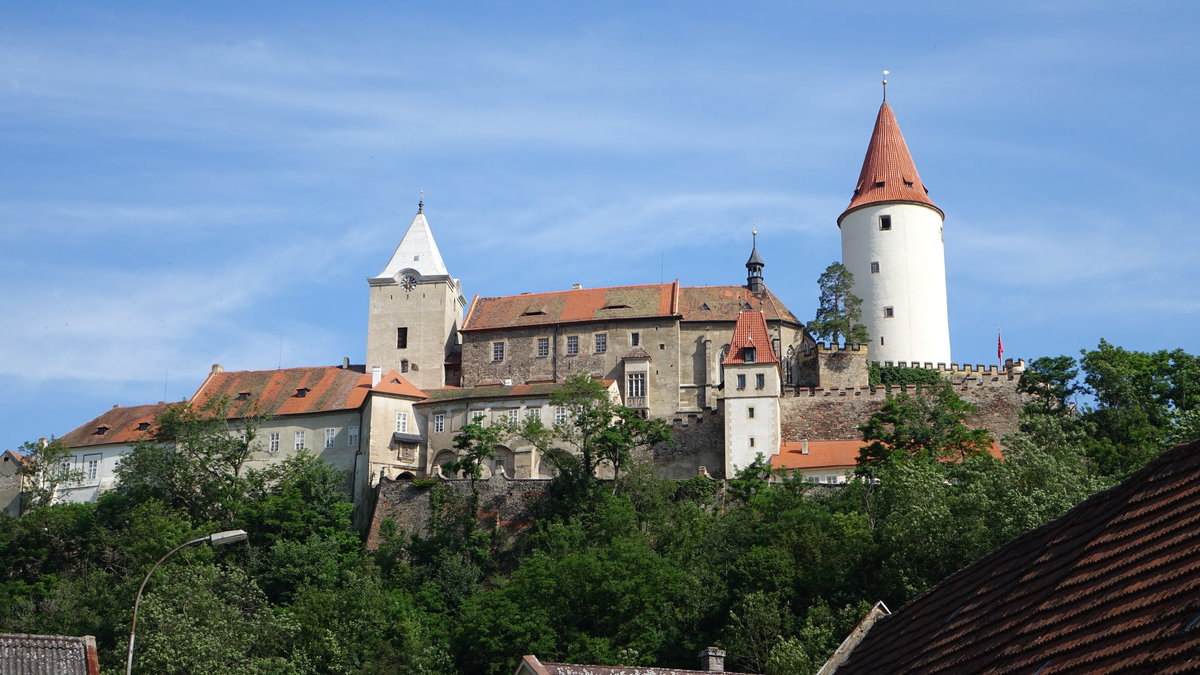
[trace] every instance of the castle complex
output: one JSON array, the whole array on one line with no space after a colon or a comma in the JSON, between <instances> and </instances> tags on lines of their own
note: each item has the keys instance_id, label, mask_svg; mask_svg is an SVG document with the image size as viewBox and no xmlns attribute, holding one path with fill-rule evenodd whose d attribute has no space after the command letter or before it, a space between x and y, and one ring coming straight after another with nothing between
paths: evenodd
<instances>
[{"instance_id":1,"label":"castle complex","mask_svg":"<svg viewBox=\"0 0 1200 675\"><path fill-rule=\"evenodd\" d=\"M264 416L251 464L268 464L299 450L312 451L347 471L359 501L382 479L441 476L443 465L456 457L453 439L465 424L481 416L490 424L538 418L548 426L567 419L568 411L551 404L551 397L570 374L585 373L605 383L615 401L673 424L673 440L650 452L665 476L690 477L703 468L715 477L729 476L761 454L776 465L801 470L811 481L840 482L857 453L858 427L884 401L887 392L867 385L869 361L938 369L979 409L975 422L999 436L1014 430L1019 402L1015 386L1021 363L1000 368L962 367L951 364L941 211L929 198L888 103L881 106L851 202L839 218L843 263L854 276L854 293L862 299L869 344L840 346L818 343L766 284L757 242L751 246L744 283L725 286L686 286L678 282L474 298L469 304L442 257L422 204L383 270L368 279L369 314L365 365L228 372L216 365L191 401L228 400L231 419ZM103 489L106 469L148 425L153 410L114 409L66 436L89 483L76 492L79 499ZM554 472L530 445L511 438L488 464L487 473L519 479L549 478Z\"/></svg>"}]
</instances>

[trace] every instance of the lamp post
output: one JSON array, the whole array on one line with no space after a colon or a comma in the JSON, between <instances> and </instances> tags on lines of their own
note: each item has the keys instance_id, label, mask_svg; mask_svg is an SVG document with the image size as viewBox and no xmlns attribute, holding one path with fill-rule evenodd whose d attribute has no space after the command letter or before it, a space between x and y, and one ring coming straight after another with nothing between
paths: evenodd
<instances>
[{"instance_id":1,"label":"lamp post","mask_svg":"<svg viewBox=\"0 0 1200 675\"><path fill-rule=\"evenodd\" d=\"M233 543L245 540L249 536L245 530L231 530L216 533L189 541L178 546L161 557L150 569L145 576L140 585L135 601L130 634L126 668L126 675L131 675L135 643L135 639L138 611L143 591L149 579L155 570L170 556L185 548L201 544L219 545Z\"/></svg>"}]
</instances>

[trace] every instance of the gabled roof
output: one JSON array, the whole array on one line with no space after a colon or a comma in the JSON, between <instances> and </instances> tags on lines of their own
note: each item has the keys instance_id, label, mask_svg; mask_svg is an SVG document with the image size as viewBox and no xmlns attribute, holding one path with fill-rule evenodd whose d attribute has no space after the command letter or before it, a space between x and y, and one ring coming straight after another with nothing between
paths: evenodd
<instances>
[{"instance_id":1,"label":"gabled roof","mask_svg":"<svg viewBox=\"0 0 1200 675\"><path fill-rule=\"evenodd\" d=\"M202 405L217 396L227 397L231 406L228 414L230 418L318 413L358 409L372 390L370 375L347 369L330 366L256 371L228 371L212 372L191 399L192 405ZM381 379L377 390L381 392L424 398L424 393L393 370Z\"/></svg>"},{"instance_id":2,"label":"gabled roof","mask_svg":"<svg viewBox=\"0 0 1200 675\"><path fill-rule=\"evenodd\" d=\"M156 418L169 405L165 403L122 407L115 406L92 420L64 435L61 439L68 447L76 448L111 444L130 443L150 438Z\"/></svg>"},{"instance_id":3,"label":"gabled roof","mask_svg":"<svg viewBox=\"0 0 1200 675\"><path fill-rule=\"evenodd\" d=\"M731 339L729 352L724 360L722 365L753 363L780 363L772 345L763 313L759 311L745 311L739 315ZM747 348L752 348L754 352L754 359L747 361Z\"/></svg>"},{"instance_id":4,"label":"gabled roof","mask_svg":"<svg viewBox=\"0 0 1200 675\"><path fill-rule=\"evenodd\" d=\"M472 400L486 400L504 398L547 398L562 388L564 383L558 382L531 382L531 383L508 385L484 385L472 387L448 387L436 389L432 389L427 392L428 398L424 403L437 403L449 401ZM616 381L605 379L598 379L602 384L611 389Z\"/></svg>"},{"instance_id":5,"label":"gabled roof","mask_svg":"<svg viewBox=\"0 0 1200 675\"><path fill-rule=\"evenodd\" d=\"M851 201L839 219L839 223L849 212L868 205L884 202L904 202L922 204L941 212L928 196L928 191L921 180L897 122L890 106L885 101L880 108L872 135Z\"/></svg>"},{"instance_id":6,"label":"gabled roof","mask_svg":"<svg viewBox=\"0 0 1200 675\"><path fill-rule=\"evenodd\" d=\"M1090 498L1061 517L1020 536L959 571L890 616L878 620L835 673L1037 673L1041 674L1122 672L1163 673L1194 671L1200 664L1200 527L1200 441L1169 450L1119 485Z\"/></svg>"},{"instance_id":7,"label":"gabled roof","mask_svg":"<svg viewBox=\"0 0 1200 675\"><path fill-rule=\"evenodd\" d=\"M497 297L476 297L468 311L462 332L578 322L592 322L616 319L666 317L676 316L679 286L677 281L672 283L571 290Z\"/></svg>"},{"instance_id":8,"label":"gabled roof","mask_svg":"<svg viewBox=\"0 0 1200 675\"><path fill-rule=\"evenodd\" d=\"M679 311L683 321L736 321L742 311L761 310L768 321L784 321L799 324L800 322L776 296L768 288L758 294L753 293L745 286L697 286L681 288Z\"/></svg>"},{"instance_id":9,"label":"gabled roof","mask_svg":"<svg viewBox=\"0 0 1200 675\"><path fill-rule=\"evenodd\" d=\"M857 467L857 459L865 442L860 440L835 440L827 441L787 442L781 443L780 452L770 458L771 468L798 469L809 469L845 467L851 469Z\"/></svg>"},{"instance_id":10,"label":"gabled roof","mask_svg":"<svg viewBox=\"0 0 1200 675\"><path fill-rule=\"evenodd\" d=\"M380 283L394 282L403 270L410 269L423 276L448 276L448 272L424 214L422 203L409 227L386 266L378 275L369 281Z\"/></svg>"}]
</instances>

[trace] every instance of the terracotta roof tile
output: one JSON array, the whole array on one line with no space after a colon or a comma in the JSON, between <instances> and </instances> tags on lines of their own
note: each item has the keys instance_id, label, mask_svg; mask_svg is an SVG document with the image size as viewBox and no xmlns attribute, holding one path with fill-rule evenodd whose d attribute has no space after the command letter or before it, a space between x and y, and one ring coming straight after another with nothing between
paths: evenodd
<instances>
[{"instance_id":1,"label":"terracotta roof tile","mask_svg":"<svg viewBox=\"0 0 1200 675\"><path fill-rule=\"evenodd\" d=\"M356 409L362 405L371 387L371 376L354 371L331 366L257 371L212 372L190 400L195 405L202 405L216 396L226 396L230 401L229 417L272 416Z\"/></svg>"},{"instance_id":2,"label":"terracotta roof tile","mask_svg":"<svg viewBox=\"0 0 1200 675\"><path fill-rule=\"evenodd\" d=\"M1022 535L950 577L891 616L877 622L836 673L1027 673L1194 672L1200 665L1200 531L1194 524L1200 521L1200 442L1171 449L1116 487L1093 496L1058 519Z\"/></svg>"},{"instance_id":3,"label":"terracotta roof tile","mask_svg":"<svg viewBox=\"0 0 1200 675\"><path fill-rule=\"evenodd\" d=\"M674 315L678 282L671 284L658 284L573 290L499 297L476 297L469 310L462 331L489 330L516 327L629 318L669 317Z\"/></svg>"},{"instance_id":4,"label":"terracotta roof tile","mask_svg":"<svg viewBox=\"0 0 1200 675\"><path fill-rule=\"evenodd\" d=\"M704 671L664 667L630 666L610 666L575 664L540 662L534 655L525 655L522 662L529 670L540 675L713 675L711 671ZM739 675L731 671L719 671L732 675Z\"/></svg>"},{"instance_id":5,"label":"terracotta roof tile","mask_svg":"<svg viewBox=\"0 0 1200 675\"><path fill-rule=\"evenodd\" d=\"M745 311L739 315L733 333L730 344L730 350L722 364L767 363L779 363L779 359L775 353L770 338L765 318L762 312L756 311ZM746 361L747 348L752 348L754 352L754 360Z\"/></svg>"},{"instance_id":6,"label":"terracotta roof tile","mask_svg":"<svg viewBox=\"0 0 1200 675\"><path fill-rule=\"evenodd\" d=\"M74 448L110 444L130 443L150 438L156 417L169 405L165 403L112 408L96 418L64 435L61 439L68 447Z\"/></svg>"},{"instance_id":7,"label":"terracotta roof tile","mask_svg":"<svg viewBox=\"0 0 1200 675\"><path fill-rule=\"evenodd\" d=\"M768 289L759 294L754 294L746 286L696 286L681 288L679 311L683 321L736 321L742 311L761 310L768 321L783 321L800 324L800 322L780 300Z\"/></svg>"},{"instance_id":8,"label":"terracotta roof tile","mask_svg":"<svg viewBox=\"0 0 1200 675\"><path fill-rule=\"evenodd\" d=\"M799 469L808 469L842 467L853 468L857 466L857 459L861 449L866 444L862 441L850 440L836 440L832 441L807 441L808 453L803 452L805 442L782 442L779 454L772 456L770 462L772 468Z\"/></svg>"},{"instance_id":9,"label":"terracotta roof tile","mask_svg":"<svg viewBox=\"0 0 1200 675\"><path fill-rule=\"evenodd\" d=\"M870 204L897 201L924 204L940 211L928 196L928 191L921 180L897 122L889 105L885 102L881 105L852 199L839 221L849 212Z\"/></svg>"},{"instance_id":10,"label":"terracotta roof tile","mask_svg":"<svg viewBox=\"0 0 1200 675\"><path fill-rule=\"evenodd\" d=\"M371 390L380 393L387 393L416 398L423 399L427 397L426 393L412 384L398 372L392 370L382 375L380 382Z\"/></svg>"}]
</instances>

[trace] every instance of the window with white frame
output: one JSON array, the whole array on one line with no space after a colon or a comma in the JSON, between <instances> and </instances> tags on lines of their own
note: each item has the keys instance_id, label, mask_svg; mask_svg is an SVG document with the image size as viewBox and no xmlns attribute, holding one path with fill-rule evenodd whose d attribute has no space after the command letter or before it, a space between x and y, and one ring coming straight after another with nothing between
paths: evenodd
<instances>
[{"instance_id":1,"label":"window with white frame","mask_svg":"<svg viewBox=\"0 0 1200 675\"><path fill-rule=\"evenodd\" d=\"M504 349L505 343L501 341L492 343L492 361L497 362L504 360Z\"/></svg>"},{"instance_id":2,"label":"window with white frame","mask_svg":"<svg viewBox=\"0 0 1200 675\"><path fill-rule=\"evenodd\" d=\"M347 445L351 447L356 447L359 443L359 427L356 425L348 427L347 438Z\"/></svg>"},{"instance_id":3,"label":"window with white frame","mask_svg":"<svg viewBox=\"0 0 1200 675\"><path fill-rule=\"evenodd\" d=\"M270 432L269 435L268 451L272 453L278 452L280 448L280 432Z\"/></svg>"},{"instance_id":4,"label":"window with white frame","mask_svg":"<svg viewBox=\"0 0 1200 675\"><path fill-rule=\"evenodd\" d=\"M531 406L526 409L526 420L541 420L541 406Z\"/></svg>"},{"instance_id":5,"label":"window with white frame","mask_svg":"<svg viewBox=\"0 0 1200 675\"><path fill-rule=\"evenodd\" d=\"M549 337L539 337L537 340L537 357L547 357L549 354Z\"/></svg>"},{"instance_id":6,"label":"window with white frame","mask_svg":"<svg viewBox=\"0 0 1200 675\"><path fill-rule=\"evenodd\" d=\"M507 411L507 423L511 425L516 425L519 421L519 410L514 408Z\"/></svg>"},{"instance_id":7,"label":"window with white frame","mask_svg":"<svg viewBox=\"0 0 1200 675\"><path fill-rule=\"evenodd\" d=\"M627 397L633 398L646 397L646 373L640 372L627 373L627 385L626 389Z\"/></svg>"},{"instance_id":8,"label":"window with white frame","mask_svg":"<svg viewBox=\"0 0 1200 675\"><path fill-rule=\"evenodd\" d=\"M433 429L435 433L441 433L445 431L445 413L438 413L433 416Z\"/></svg>"},{"instance_id":9,"label":"window with white frame","mask_svg":"<svg viewBox=\"0 0 1200 675\"><path fill-rule=\"evenodd\" d=\"M555 410L555 414L554 419L555 424L562 424L566 422L568 413L567 412L567 407L563 406L557 406Z\"/></svg>"},{"instance_id":10,"label":"window with white frame","mask_svg":"<svg viewBox=\"0 0 1200 675\"><path fill-rule=\"evenodd\" d=\"M635 331L630 333L630 344L635 347L640 345L640 333Z\"/></svg>"},{"instance_id":11,"label":"window with white frame","mask_svg":"<svg viewBox=\"0 0 1200 675\"><path fill-rule=\"evenodd\" d=\"M98 454L91 454L83 456L83 480L89 484L94 484L98 482L99 472L99 468L102 455Z\"/></svg>"},{"instance_id":12,"label":"window with white frame","mask_svg":"<svg viewBox=\"0 0 1200 675\"><path fill-rule=\"evenodd\" d=\"M607 347L607 334L605 333L594 334L594 353L599 354L606 353Z\"/></svg>"},{"instance_id":13,"label":"window with white frame","mask_svg":"<svg viewBox=\"0 0 1200 675\"><path fill-rule=\"evenodd\" d=\"M336 434L336 428L326 428L324 431L325 439L324 448L333 448L334 446Z\"/></svg>"},{"instance_id":14,"label":"window with white frame","mask_svg":"<svg viewBox=\"0 0 1200 675\"><path fill-rule=\"evenodd\" d=\"M567 355L576 355L579 351L579 340L578 336L567 336L566 351Z\"/></svg>"},{"instance_id":15,"label":"window with white frame","mask_svg":"<svg viewBox=\"0 0 1200 675\"><path fill-rule=\"evenodd\" d=\"M407 433L408 420L408 416L407 412L396 412L396 432L401 433Z\"/></svg>"},{"instance_id":16,"label":"window with white frame","mask_svg":"<svg viewBox=\"0 0 1200 675\"><path fill-rule=\"evenodd\" d=\"M298 451L299 450L303 450L305 447L305 431L301 430L295 431L294 440L294 449Z\"/></svg>"}]
</instances>

